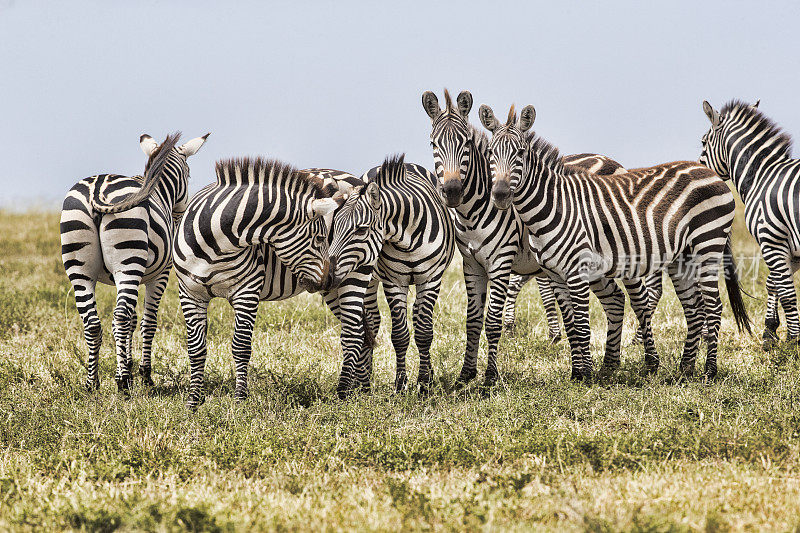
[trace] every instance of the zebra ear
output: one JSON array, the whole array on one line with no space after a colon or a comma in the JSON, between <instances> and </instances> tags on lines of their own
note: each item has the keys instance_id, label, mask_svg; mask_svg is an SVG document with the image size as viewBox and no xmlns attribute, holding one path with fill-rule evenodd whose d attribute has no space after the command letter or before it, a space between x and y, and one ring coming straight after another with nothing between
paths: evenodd
<instances>
[{"instance_id":1,"label":"zebra ear","mask_svg":"<svg viewBox=\"0 0 800 533\"><path fill-rule=\"evenodd\" d=\"M479 117L482 124L486 129L493 133L499 124L491 108L488 105L482 104L479 109Z\"/></svg>"},{"instance_id":2,"label":"zebra ear","mask_svg":"<svg viewBox=\"0 0 800 533\"><path fill-rule=\"evenodd\" d=\"M713 127L717 127L721 121L719 113L715 110L713 108L708 102L704 100L703 103L703 109L706 115L710 121Z\"/></svg>"},{"instance_id":3,"label":"zebra ear","mask_svg":"<svg viewBox=\"0 0 800 533\"><path fill-rule=\"evenodd\" d=\"M379 192L379 187L375 182L371 182L366 186L365 194L372 207L377 210L381 208L381 200Z\"/></svg>"},{"instance_id":4,"label":"zebra ear","mask_svg":"<svg viewBox=\"0 0 800 533\"><path fill-rule=\"evenodd\" d=\"M757 109L758 108L760 103L760 99L759 99L751 106L755 109Z\"/></svg>"},{"instance_id":5,"label":"zebra ear","mask_svg":"<svg viewBox=\"0 0 800 533\"><path fill-rule=\"evenodd\" d=\"M188 157L193 155L202 147L210 133L208 133L203 136L195 138L187 142L179 147L178 149L184 156Z\"/></svg>"},{"instance_id":6,"label":"zebra ear","mask_svg":"<svg viewBox=\"0 0 800 533\"><path fill-rule=\"evenodd\" d=\"M149 157L158 146L158 144L151 136L147 134L140 135L140 146L145 155Z\"/></svg>"},{"instance_id":7,"label":"zebra ear","mask_svg":"<svg viewBox=\"0 0 800 533\"><path fill-rule=\"evenodd\" d=\"M422 103L423 107L430 118L434 120L441 114L441 110L439 106L437 97L434 93L430 91L425 91L422 96Z\"/></svg>"},{"instance_id":8,"label":"zebra ear","mask_svg":"<svg viewBox=\"0 0 800 533\"><path fill-rule=\"evenodd\" d=\"M528 105L523 108L520 115L519 124L519 129L524 132L531 128L534 122L536 115L535 109L532 105Z\"/></svg>"},{"instance_id":9,"label":"zebra ear","mask_svg":"<svg viewBox=\"0 0 800 533\"><path fill-rule=\"evenodd\" d=\"M467 118L472 107L473 103L473 98L470 92L465 90L460 93L457 98L457 102L459 113L465 118Z\"/></svg>"}]
</instances>

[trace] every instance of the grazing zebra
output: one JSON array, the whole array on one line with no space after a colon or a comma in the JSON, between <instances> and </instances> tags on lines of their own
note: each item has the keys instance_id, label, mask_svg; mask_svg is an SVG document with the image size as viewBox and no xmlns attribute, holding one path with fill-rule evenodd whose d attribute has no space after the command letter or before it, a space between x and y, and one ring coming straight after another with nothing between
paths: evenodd
<instances>
[{"instance_id":1,"label":"grazing zebra","mask_svg":"<svg viewBox=\"0 0 800 533\"><path fill-rule=\"evenodd\" d=\"M491 281L486 327L488 350L484 386L491 386L499 377L496 362L497 346L502 332L503 306L508 305L513 310L516 297L523 283L541 271L531 255L525 227L514 211L496 208L490 196L491 175L489 166L488 141L486 135L469 124L468 117L473 101L469 91L461 91L453 105L449 92L445 90L446 109L441 110L435 94L429 91L423 94L422 105L432 122L431 144L433 149L436 173L443 196L453 215L456 231L456 241L461 252L468 298L467 319L467 341L463 368L456 382L463 384L475 378L478 348L486 304L487 285ZM591 154L579 154L563 158L564 162L572 167L611 174L625 169L608 157ZM559 322L552 291L547 277L539 277L539 288L547 313L551 338L560 336ZM609 283L605 289L597 288L608 314L621 315L624 308L624 297L615 284ZM609 346L613 350L621 337L621 329L611 335Z\"/></svg>"},{"instance_id":2,"label":"grazing zebra","mask_svg":"<svg viewBox=\"0 0 800 533\"><path fill-rule=\"evenodd\" d=\"M370 370L370 361L357 360L363 327L360 319L361 299L368 282L372 285L382 282L391 313L392 339L397 361L395 387L397 391L404 389L407 383L405 357L409 342L407 323L407 298L410 285L415 285L417 290L413 313L414 337L420 357L418 384L423 391L434 381L429 349L433 339L433 309L437 300L443 275L452 258L455 246L454 228L435 188L435 177L421 166L404 163L403 155L386 159L380 167L371 170L365 176L366 185L349 196L334 216L333 236L329 249L331 286L338 287L342 318L342 343L344 362L338 390L343 397L352 389L355 379L362 382L369 380L362 374ZM353 283L353 272L358 272L358 284ZM362 375L354 376L357 369Z\"/></svg>"},{"instance_id":3,"label":"grazing zebra","mask_svg":"<svg viewBox=\"0 0 800 533\"><path fill-rule=\"evenodd\" d=\"M97 282L116 286L117 291L113 322L117 362L115 378L119 390L128 390L132 383L131 341L136 319L136 308L139 284L145 284L145 302L141 325L143 351L140 372L145 384L152 385L151 370L152 343L156 328L158 308L170 272L175 226L186 208L189 168L186 160L201 148L208 136L198 137L180 146L176 146L180 134L168 135L160 145L149 135L141 135L140 146L148 158L143 176L130 177L112 174L102 174L83 179L70 189L63 203L60 226L63 264L75 292L76 305L83 322L85 339L89 350L86 385L89 390L99 388L98 368L102 331L96 308L95 289Z\"/></svg>"},{"instance_id":4,"label":"grazing zebra","mask_svg":"<svg viewBox=\"0 0 800 533\"><path fill-rule=\"evenodd\" d=\"M742 301L731 253L729 240L735 205L731 191L719 177L703 165L691 162L668 163L615 176L598 177L584 171L565 168L557 149L539 137L525 132L534 124L535 112L532 106L524 107L518 122L512 105L506 125L501 125L489 107L484 105L480 110L481 122L493 133L490 146L490 164L492 176L492 197L499 206L513 206L530 231L538 259L553 281L558 299L569 301L565 323L572 352L572 374L575 379L590 378L592 365L589 349L588 295L591 285L609 278L619 278L625 282L659 272L666 267L685 312L688 329L680 370L689 374L693 369L703 321L698 309L704 308L708 329L705 375L709 380L717 374L716 352L722 306L718 292L718 272L720 260L724 257L727 288L737 325L749 331L749 321ZM647 371L655 371L659 365L650 327L651 308L631 298L643 329ZM604 367L619 365L618 353L615 360L604 359Z\"/></svg>"},{"instance_id":5,"label":"grazing zebra","mask_svg":"<svg viewBox=\"0 0 800 533\"><path fill-rule=\"evenodd\" d=\"M800 160L791 158L791 138L757 108L759 103L753 105L736 100L728 102L718 113L707 101L703 102L704 111L712 125L702 139L702 152L699 160L725 179L731 179L743 201L746 227L758 242L769 273L766 283L768 303L762 340L765 349L769 349L778 342L777 329L780 323L777 305L779 301L785 312L787 325L787 340L797 342L800 338L800 329L795 290L792 279L793 275L800 267L800 221L797 214L800 210Z\"/></svg>"},{"instance_id":6,"label":"grazing zebra","mask_svg":"<svg viewBox=\"0 0 800 533\"><path fill-rule=\"evenodd\" d=\"M330 197L336 193L347 192L361 182L352 175L324 169L297 171L290 166L273 160L243 158L216 162L217 181L194 195L178 228L174 255L181 305L187 327L187 341L191 372L190 390L187 405L195 409L204 399L204 367L206 354L207 306L213 297L226 298L234 309L235 319L232 347L236 376L234 398L245 400L248 394L247 372L252 349L251 342L259 301L284 299L305 291L327 290L328 263L311 243L326 241L333 210L338 204Z\"/></svg>"}]
</instances>

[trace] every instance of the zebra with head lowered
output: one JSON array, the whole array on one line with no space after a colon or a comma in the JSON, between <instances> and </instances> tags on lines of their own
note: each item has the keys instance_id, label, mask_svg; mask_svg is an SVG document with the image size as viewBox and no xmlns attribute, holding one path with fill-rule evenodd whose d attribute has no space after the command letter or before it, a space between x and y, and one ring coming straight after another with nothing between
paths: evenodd
<instances>
[{"instance_id":1,"label":"zebra with head lowered","mask_svg":"<svg viewBox=\"0 0 800 533\"><path fill-rule=\"evenodd\" d=\"M417 292L413 312L414 337L420 358L418 385L425 391L434 380L429 348L433 339L433 311L440 290L442 277L454 254L455 244L453 224L436 191L434 176L421 166L404 163L403 155L389 159L365 175L367 184L349 196L334 216L333 235L329 249L331 286L337 287L341 314L344 363L339 386L340 396L346 395L356 381L362 383L368 382L372 361L358 360L363 328L361 317L365 291L381 282L390 308L392 325L392 339L397 361L395 386L398 391L406 387L407 380L405 357L409 343L407 323L407 299L409 287L415 284Z\"/></svg>"},{"instance_id":2,"label":"zebra with head lowered","mask_svg":"<svg viewBox=\"0 0 800 533\"><path fill-rule=\"evenodd\" d=\"M199 137L177 147L179 134L170 135L159 145L150 135L141 135L140 146L148 158L144 175L130 177L113 174L100 174L83 179L70 189L63 203L60 226L63 261L67 275L74 289L76 304L83 322L85 339L89 350L86 385L89 390L99 388L98 362L103 333L96 308L95 293L96 282L115 285L117 291L113 322L117 362L115 377L119 390L127 390L131 387L132 371L131 341L136 319L136 308L139 284L145 284L145 300L141 326L143 354L140 369L145 384L151 384L151 349L157 323L158 306L168 280L172 257L175 226L186 208L189 171L187 159L201 148L209 134Z\"/></svg>"},{"instance_id":3,"label":"zebra with head lowered","mask_svg":"<svg viewBox=\"0 0 800 533\"><path fill-rule=\"evenodd\" d=\"M800 264L800 159L791 158L791 138L757 108L758 102L753 105L736 100L728 102L718 113L707 101L703 102L704 111L711 123L710 129L702 138L702 152L699 160L725 179L731 179L743 201L746 226L758 243L769 272L766 284L768 300L763 337L764 349L769 349L778 341L777 330L779 326L778 300L785 311L787 326L787 341L799 342L800 330L795 290L792 279Z\"/></svg>"},{"instance_id":4,"label":"zebra with head lowered","mask_svg":"<svg viewBox=\"0 0 800 533\"><path fill-rule=\"evenodd\" d=\"M574 379L591 377L592 363L589 348L588 298L590 287L611 277L629 281L658 272L666 267L684 309L689 328L680 367L685 374L693 370L704 316L696 308L704 308L708 331L705 376L710 379L717 374L716 353L722 306L718 291L719 262L725 257L725 275L728 293L737 325L749 330L749 321L741 298L729 241L735 205L731 191L720 178L706 167L695 162L668 163L615 176L598 177L584 171L565 168L557 149L536 135L526 133L533 123L536 114L532 106L524 107L518 122L512 106L506 125L499 124L489 106L480 106L481 122L493 133L490 148L493 199L501 206L513 206L530 231L537 257L554 282L557 298L569 301L565 323L572 352L572 370ZM631 299L643 328L647 371L656 371L658 364L650 327L651 308ZM618 353L616 359L604 361L604 366L619 364Z\"/></svg>"},{"instance_id":5,"label":"zebra with head lowered","mask_svg":"<svg viewBox=\"0 0 800 533\"><path fill-rule=\"evenodd\" d=\"M456 99L457 107L453 105L449 92L445 90L445 110L440 109L436 96L430 91L423 93L422 105L432 122L431 144L433 149L436 172L445 201L451 209L456 229L456 240L462 256L468 303L466 323L467 339L464 363L457 383L464 384L476 376L477 355L486 304L487 284L491 282L486 323L488 354L484 386L491 386L499 377L496 361L497 346L501 335L503 307L506 303L510 277L513 273L514 289L510 303L511 308L522 284L535 274L543 274L531 253L526 228L513 209L499 209L492 200L487 136L468 123L468 116L473 104L472 94L463 90ZM621 323L625 297L615 283L608 283L606 287L595 287L609 317L609 325L619 323L620 327L610 331L608 347L613 351L621 339ZM603 156L587 154L566 157L564 162L576 167L612 174L622 169L621 165ZM558 317L548 279L540 276L537 281L547 313L551 336L559 336Z\"/></svg>"},{"instance_id":6,"label":"zebra with head lowered","mask_svg":"<svg viewBox=\"0 0 800 533\"><path fill-rule=\"evenodd\" d=\"M186 322L191 378L188 406L195 409L204 399L204 369L206 353L207 308L211 298L220 297L227 299L234 309L235 319L232 347L236 378L234 397L243 401L248 395L248 368L252 350L252 335L259 302L285 299L305 291L322 291L335 315L340 316L337 301L325 292L329 287L328 264L325 254L333 210L338 204L336 200L362 182L350 174L326 169L296 170L289 165L274 160L244 158L217 162L216 168L217 182L207 186L192 197L177 233L175 248L175 262L181 305ZM371 345L367 341L364 350L371 350Z\"/></svg>"}]
</instances>

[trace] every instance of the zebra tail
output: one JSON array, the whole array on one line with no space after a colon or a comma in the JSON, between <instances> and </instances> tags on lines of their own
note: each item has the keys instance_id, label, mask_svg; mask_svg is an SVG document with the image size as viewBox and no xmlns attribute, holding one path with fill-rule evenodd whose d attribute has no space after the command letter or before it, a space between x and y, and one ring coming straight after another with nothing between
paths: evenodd
<instances>
[{"instance_id":1,"label":"zebra tail","mask_svg":"<svg viewBox=\"0 0 800 533\"><path fill-rule=\"evenodd\" d=\"M724 274L727 292L734 317L739 331L745 330L748 334L752 334L751 327L751 322L746 310L742 297L742 293L736 272L736 266L733 259L730 236L726 242L723 256L724 270Z\"/></svg>"},{"instance_id":2,"label":"zebra tail","mask_svg":"<svg viewBox=\"0 0 800 533\"><path fill-rule=\"evenodd\" d=\"M141 188L129 196L117 202L109 203L100 198L101 190L96 190L90 197L91 206L96 211L103 214L116 213L132 208L148 197L159 181L163 173L162 171L172 150L180 137L179 132L167 136L165 140L151 155L146 166Z\"/></svg>"}]
</instances>

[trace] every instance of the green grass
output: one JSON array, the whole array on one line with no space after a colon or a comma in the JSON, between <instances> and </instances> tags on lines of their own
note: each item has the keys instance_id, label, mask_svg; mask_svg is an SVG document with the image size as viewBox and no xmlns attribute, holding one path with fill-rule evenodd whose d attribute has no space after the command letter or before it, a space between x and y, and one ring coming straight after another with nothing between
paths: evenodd
<instances>
[{"instance_id":1,"label":"green grass","mask_svg":"<svg viewBox=\"0 0 800 533\"><path fill-rule=\"evenodd\" d=\"M436 377L444 384L427 397L392 394L394 356L390 348L386 307L375 360L374 392L343 402L334 400L340 357L337 324L316 294L262 305L254 338L250 400L239 406L232 401L231 310L223 300L212 303L209 328L208 401L193 415L184 406L188 382L185 334L173 279L163 299L154 353L155 390L136 389L129 400L116 393L110 323L114 290L101 286L97 300L104 325L100 391L90 394L83 391L85 349L81 325L60 259L57 213L0 214L0 459L0 529L171 530L393 530L397 529L655 531L799 530L800 518L800 364L791 349L763 354L758 337L738 336L727 306L723 318L719 378L714 384L673 384L685 328L674 293L668 289L655 318L655 333L663 367L654 378L641 377L642 349L631 344L635 319L626 315L622 371L611 381L588 386L570 383L567 343L551 347L545 342L546 324L536 290L527 286L520 298L518 336L502 339L499 362L504 382L488 399L474 387L459 395L447 391L460 369L464 340L465 295L459 265L450 267L437 308L433 355ZM599 362L605 334L603 312L592 302L593 354ZM737 226L735 249L741 253L755 253L754 242ZM756 279L744 279L744 289L763 299L763 264ZM759 330L764 301L745 299ZM412 376L417 366L413 348L409 358Z\"/></svg>"}]
</instances>

